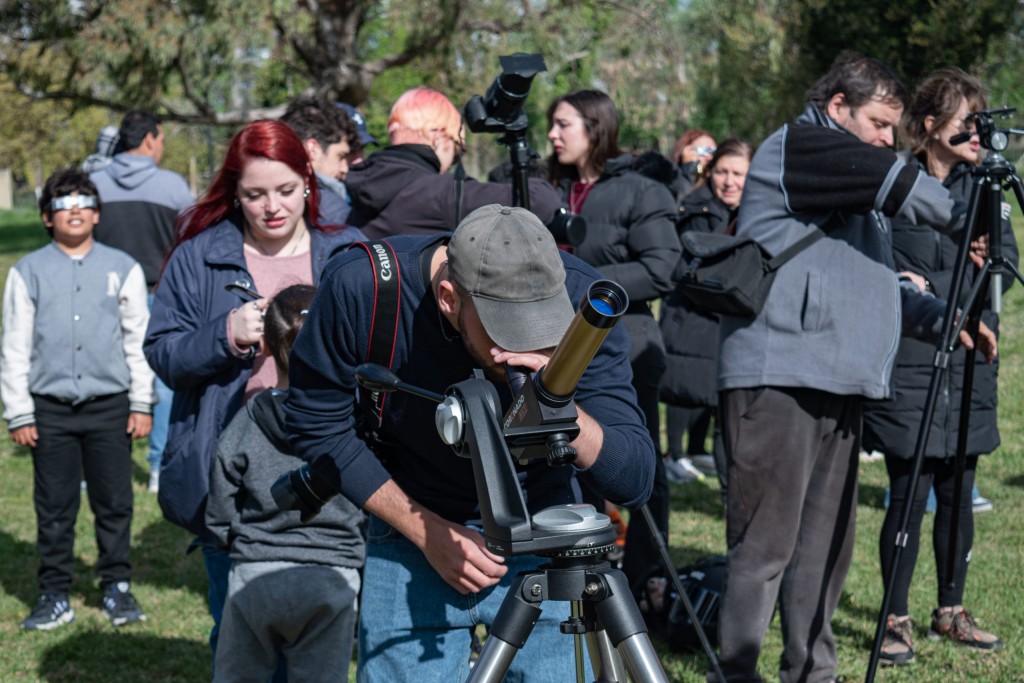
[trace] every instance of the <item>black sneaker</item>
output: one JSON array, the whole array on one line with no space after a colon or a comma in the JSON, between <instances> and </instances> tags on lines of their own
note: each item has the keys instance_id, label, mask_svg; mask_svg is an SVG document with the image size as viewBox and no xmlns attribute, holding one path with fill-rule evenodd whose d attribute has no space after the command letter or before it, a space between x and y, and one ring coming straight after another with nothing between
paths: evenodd
<instances>
[{"instance_id":1,"label":"black sneaker","mask_svg":"<svg viewBox=\"0 0 1024 683\"><path fill-rule=\"evenodd\" d=\"M70 605L67 594L42 594L37 604L30 614L21 622L21 628L25 630L51 630L65 624L70 623L74 620L74 612Z\"/></svg>"},{"instance_id":2,"label":"black sneaker","mask_svg":"<svg viewBox=\"0 0 1024 683\"><path fill-rule=\"evenodd\" d=\"M128 582L122 581L107 587L103 597L103 612L115 627L146 620L146 616L130 591Z\"/></svg>"}]
</instances>

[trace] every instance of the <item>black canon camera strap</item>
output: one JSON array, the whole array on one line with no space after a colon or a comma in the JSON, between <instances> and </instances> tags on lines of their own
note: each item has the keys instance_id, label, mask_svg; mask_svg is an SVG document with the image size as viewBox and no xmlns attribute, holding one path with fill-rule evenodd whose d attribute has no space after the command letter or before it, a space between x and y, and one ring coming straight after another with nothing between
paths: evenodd
<instances>
[{"instance_id":1,"label":"black canon camera strap","mask_svg":"<svg viewBox=\"0 0 1024 683\"><path fill-rule=\"evenodd\" d=\"M350 249L364 249L370 260L374 281L373 314L365 361L391 369L398 325L401 297L400 270L398 260L392 246L384 239L366 242L355 242ZM373 431L378 430L382 421L386 392L367 392L363 394L367 418L365 427ZM371 413L374 419L369 419Z\"/></svg>"}]
</instances>

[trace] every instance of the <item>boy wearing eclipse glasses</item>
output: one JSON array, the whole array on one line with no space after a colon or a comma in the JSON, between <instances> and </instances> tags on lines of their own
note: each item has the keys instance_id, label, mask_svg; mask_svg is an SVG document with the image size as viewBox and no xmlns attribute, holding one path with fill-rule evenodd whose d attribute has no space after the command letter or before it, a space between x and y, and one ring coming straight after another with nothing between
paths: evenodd
<instances>
[{"instance_id":1,"label":"boy wearing eclipse glasses","mask_svg":"<svg viewBox=\"0 0 1024 683\"><path fill-rule=\"evenodd\" d=\"M130 255L93 241L93 231L101 213L97 191L87 175L74 168L54 172L46 182L39 203L42 220L53 242L21 258L9 272L4 292L2 347L0 351L0 396L12 441L32 449L37 530L39 602L21 624L24 630L52 630L75 619L69 598L74 560L74 530L84 479L94 516L103 612L115 627L146 619L130 591L131 567L129 560L130 527L133 511L131 440L145 437L151 432L154 376L143 355L142 342L148 322L147 291L142 268Z\"/></svg>"}]
</instances>

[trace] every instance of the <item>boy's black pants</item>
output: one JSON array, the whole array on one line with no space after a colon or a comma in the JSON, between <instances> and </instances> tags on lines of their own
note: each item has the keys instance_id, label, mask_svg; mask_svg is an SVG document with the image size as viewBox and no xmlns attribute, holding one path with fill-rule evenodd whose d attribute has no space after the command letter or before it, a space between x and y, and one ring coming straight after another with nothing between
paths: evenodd
<instances>
[{"instance_id":1,"label":"boy's black pants","mask_svg":"<svg viewBox=\"0 0 1024 683\"><path fill-rule=\"evenodd\" d=\"M37 446L33 449L34 471L34 501L37 518L37 545L40 559L38 578L40 593L66 593L70 590L74 560L75 523L80 504L81 480L85 478L90 506L94 514L98 558L96 569L102 589L117 582L131 580L131 566L129 561L130 527L133 511L131 440L126 431L129 408L127 392L98 398L75 406L42 395L34 395L36 424L39 435Z\"/></svg>"}]
</instances>

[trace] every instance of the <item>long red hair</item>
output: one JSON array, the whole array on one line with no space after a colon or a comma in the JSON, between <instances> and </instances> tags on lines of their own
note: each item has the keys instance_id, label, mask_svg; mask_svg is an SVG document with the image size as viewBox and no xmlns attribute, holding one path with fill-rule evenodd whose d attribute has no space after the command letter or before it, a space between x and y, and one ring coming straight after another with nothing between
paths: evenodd
<instances>
[{"instance_id":1,"label":"long red hair","mask_svg":"<svg viewBox=\"0 0 1024 683\"><path fill-rule=\"evenodd\" d=\"M206 229L214 226L233 213L241 220L241 211L235 205L238 181L247 164L254 158L264 158L283 163L304 179L309 192L305 200L305 219L308 226L319 231L324 229L318 222L318 194L316 178L306 151L298 135L286 124L276 120L257 120L246 125L231 140L223 163L212 183L197 203L181 214L176 221L177 244L187 241Z\"/></svg>"}]
</instances>

